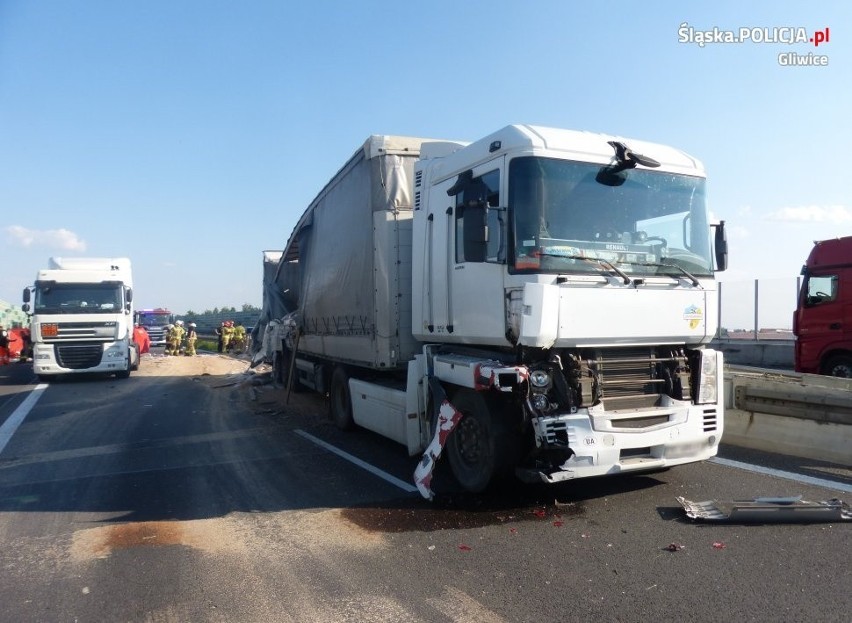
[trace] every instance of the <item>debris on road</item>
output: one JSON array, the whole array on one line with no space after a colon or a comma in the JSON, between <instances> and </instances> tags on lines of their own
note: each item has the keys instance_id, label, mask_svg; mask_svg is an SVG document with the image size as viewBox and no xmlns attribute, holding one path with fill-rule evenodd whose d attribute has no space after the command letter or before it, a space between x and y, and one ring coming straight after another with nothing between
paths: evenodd
<instances>
[{"instance_id":1,"label":"debris on road","mask_svg":"<svg viewBox=\"0 0 852 623\"><path fill-rule=\"evenodd\" d=\"M800 495L792 497L760 497L749 500L742 500L723 502L714 500L699 502L693 502L681 497L676 497L689 518L697 520L734 523L806 523L852 521L852 510L849 505L836 498L818 502L802 500Z\"/></svg>"}]
</instances>

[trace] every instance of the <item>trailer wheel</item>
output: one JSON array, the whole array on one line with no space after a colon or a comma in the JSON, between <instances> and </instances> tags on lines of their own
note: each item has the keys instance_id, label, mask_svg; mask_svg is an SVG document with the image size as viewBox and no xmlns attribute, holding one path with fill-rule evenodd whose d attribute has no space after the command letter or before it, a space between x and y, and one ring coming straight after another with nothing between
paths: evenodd
<instances>
[{"instance_id":1,"label":"trailer wheel","mask_svg":"<svg viewBox=\"0 0 852 623\"><path fill-rule=\"evenodd\" d=\"M352 408L351 399L348 382L349 376L344 368L338 366L334 370L331 378L329 394L329 411L332 420L337 427L342 430L351 430L355 426L352 414Z\"/></svg>"},{"instance_id":2,"label":"trailer wheel","mask_svg":"<svg viewBox=\"0 0 852 623\"><path fill-rule=\"evenodd\" d=\"M822 374L844 378L852 378L852 355L842 354L838 355L834 355L827 360L822 369Z\"/></svg>"},{"instance_id":3,"label":"trailer wheel","mask_svg":"<svg viewBox=\"0 0 852 623\"><path fill-rule=\"evenodd\" d=\"M484 491L495 478L505 475L510 466L511 451L508 426L505 418L499 409L491 410L482 392L478 392L468 389L462 389L453 396L452 402L456 409L464 415L449 437L446 448L452 472L462 487L469 492L478 493Z\"/></svg>"}]
</instances>

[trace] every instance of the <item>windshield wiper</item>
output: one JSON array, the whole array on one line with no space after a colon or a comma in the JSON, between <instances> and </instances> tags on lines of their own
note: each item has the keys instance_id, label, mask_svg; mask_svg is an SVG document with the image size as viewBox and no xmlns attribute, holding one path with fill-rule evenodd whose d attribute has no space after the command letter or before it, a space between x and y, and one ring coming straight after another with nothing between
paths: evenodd
<instances>
[{"instance_id":1,"label":"windshield wiper","mask_svg":"<svg viewBox=\"0 0 852 623\"><path fill-rule=\"evenodd\" d=\"M676 264L666 263L638 263L639 266L673 268L679 271L691 281L693 287L699 287L700 283L698 279L692 274L685 269L680 266Z\"/></svg>"},{"instance_id":2,"label":"windshield wiper","mask_svg":"<svg viewBox=\"0 0 852 623\"><path fill-rule=\"evenodd\" d=\"M632 281L629 276L609 261L601 259L575 255L567 255L555 253L540 252L540 256L544 256L576 260L581 260L595 263L595 262L617 274L623 281L625 285L631 285Z\"/></svg>"}]
</instances>

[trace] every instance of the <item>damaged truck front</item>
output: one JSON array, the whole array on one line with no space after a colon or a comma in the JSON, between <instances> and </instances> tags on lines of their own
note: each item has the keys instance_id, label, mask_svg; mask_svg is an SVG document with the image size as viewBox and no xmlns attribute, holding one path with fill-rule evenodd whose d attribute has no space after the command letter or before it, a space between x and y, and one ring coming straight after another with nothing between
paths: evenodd
<instances>
[{"instance_id":1,"label":"damaged truck front","mask_svg":"<svg viewBox=\"0 0 852 623\"><path fill-rule=\"evenodd\" d=\"M299 220L282 254L267 254L263 317L268 327L255 358L271 361L281 383L328 393L331 416L343 429L356 424L404 443L412 455L423 454L414 479L423 496L430 497L433 465L444 450L458 484L475 493L509 473L528 481L560 482L572 478L654 470L714 457L722 434L722 354L707 347L717 328L715 271L724 269L728 258L723 224L709 224L703 165L681 152L661 145L589 133L529 126L509 126L472 144L373 135L329 182Z\"/></svg>"}]
</instances>

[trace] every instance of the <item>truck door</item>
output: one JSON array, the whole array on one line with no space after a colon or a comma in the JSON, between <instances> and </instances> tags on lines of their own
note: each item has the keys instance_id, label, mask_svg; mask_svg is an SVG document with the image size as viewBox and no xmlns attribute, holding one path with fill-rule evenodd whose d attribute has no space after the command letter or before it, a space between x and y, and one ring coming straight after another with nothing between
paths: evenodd
<instances>
[{"instance_id":1,"label":"truck door","mask_svg":"<svg viewBox=\"0 0 852 623\"><path fill-rule=\"evenodd\" d=\"M503 278L505 273L505 210L501 209L502 157L473 169L454 197L452 220L453 230L451 256L451 268L449 272L451 298L450 300L448 325L461 342L500 345L504 344L506 328Z\"/></svg>"},{"instance_id":2,"label":"truck door","mask_svg":"<svg viewBox=\"0 0 852 623\"><path fill-rule=\"evenodd\" d=\"M820 274L808 274L800 292L799 311L797 322L797 369L807 372L819 372L821 355L831 347L832 343L841 341L844 337L843 306L840 297L840 279L839 270ZM849 333L850 328L844 330Z\"/></svg>"}]
</instances>

